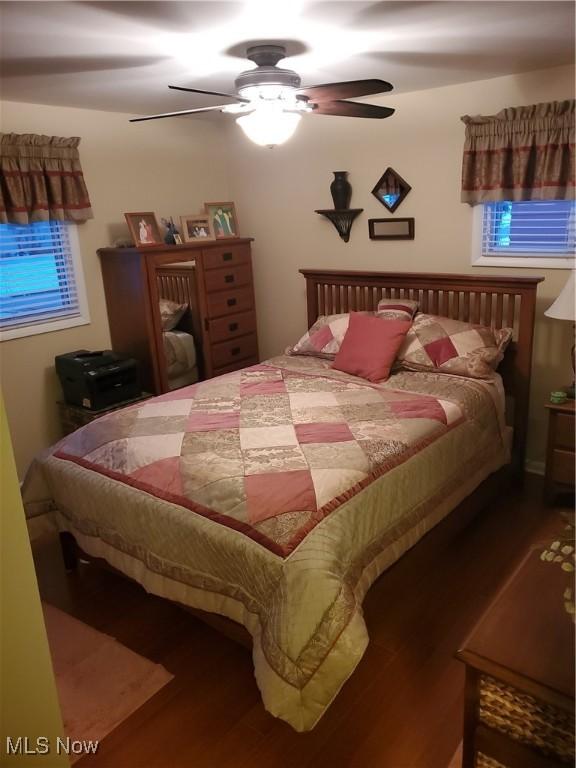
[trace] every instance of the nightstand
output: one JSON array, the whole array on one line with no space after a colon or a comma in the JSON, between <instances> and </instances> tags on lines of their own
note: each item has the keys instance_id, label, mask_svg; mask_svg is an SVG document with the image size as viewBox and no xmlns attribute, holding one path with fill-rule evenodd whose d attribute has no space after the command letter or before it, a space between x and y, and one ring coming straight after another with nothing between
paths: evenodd
<instances>
[{"instance_id":1,"label":"nightstand","mask_svg":"<svg viewBox=\"0 0 576 768\"><path fill-rule=\"evenodd\" d=\"M151 393L143 392L140 397L129 400L123 401L107 408L99 410L92 410L79 406L70 404L60 401L57 403L59 410L60 420L63 436L70 434L81 427L104 415L128 406L155 397Z\"/></svg>"},{"instance_id":2,"label":"nightstand","mask_svg":"<svg viewBox=\"0 0 576 768\"><path fill-rule=\"evenodd\" d=\"M560 405L550 403L546 404L549 416L548 436L545 477L545 499L549 502L553 500L555 493L564 490L574 490L575 484L575 400L569 400L565 403Z\"/></svg>"},{"instance_id":3,"label":"nightstand","mask_svg":"<svg viewBox=\"0 0 576 768\"><path fill-rule=\"evenodd\" d=\"M456 655L466 666L465 713L462 768L557 768L574 765L574 622L565 609L563 595L571 577L555 563L541 561L542 546L531 551L497 596Z\"/></svg>"}]
</instances>

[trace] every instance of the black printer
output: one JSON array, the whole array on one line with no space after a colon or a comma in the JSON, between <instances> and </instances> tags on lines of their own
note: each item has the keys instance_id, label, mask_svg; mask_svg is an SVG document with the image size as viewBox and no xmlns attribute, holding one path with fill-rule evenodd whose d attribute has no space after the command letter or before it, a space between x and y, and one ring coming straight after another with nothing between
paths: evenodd
<instances>
[{"instance_id":1,"label":"black printer","mask_svg":"<svg viewBox=\"0 0 576 768\"><path fill-rule=\"evenodd\" d=\"M138 398L141 394L138 366L138 362L134 359L124 358L109 350L91 352L86 350L79 350L55 356L56 371L59 377L66 403L80 406L93 410L101 410L127 400Z\"/></svg>"}]
</instances>

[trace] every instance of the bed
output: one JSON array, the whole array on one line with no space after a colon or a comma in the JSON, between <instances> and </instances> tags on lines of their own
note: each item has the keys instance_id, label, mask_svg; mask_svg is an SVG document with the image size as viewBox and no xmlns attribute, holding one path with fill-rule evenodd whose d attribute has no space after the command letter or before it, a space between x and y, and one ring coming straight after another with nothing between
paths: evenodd
<instances>
[{"instance_id":1,"label":"bed","mask_svg":"<svg viewBox=\"0 0 576 768\"><path fill-rule=\"evenodd\" d=\"M328 360L287 355L146 401L96 421L65 439L39 460L26 481L24 493L29 515L51 505L59 528L91 556L102 559L155 594L232 620L250 632L256 679L266 708L299 731L312 729L355 668L367 647L368 636L362 613L362 599L373 581L442 519L479 493L492 475L517 476L523 467L537 278L484 277L302 270L306 283L309 328L321 314L375 309L381 297L417 298L422 310L489 326L514 328L514 338L498 375L490 382L424 372L400 371L380 385L334 370Z\"/></svg>"}]
</instances>

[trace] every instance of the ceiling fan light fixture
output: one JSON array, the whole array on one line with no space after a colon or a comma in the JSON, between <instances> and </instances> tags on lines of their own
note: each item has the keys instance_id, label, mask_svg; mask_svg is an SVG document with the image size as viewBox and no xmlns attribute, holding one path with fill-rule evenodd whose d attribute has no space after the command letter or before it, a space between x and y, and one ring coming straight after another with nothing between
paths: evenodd
<instances>
[{"instance_id":1,"label":"ceiling fan light fixture","mask_svg":"<svg viewBox=\"0 0 576 768\"><path fill-rule=\"evenodd\" d=\"M275 103L268 105L262 105L250 113L236 119L236 122L251 141L261 146L273 147L284 143L291 138L295 131L301 118L300 114L296 112L285 112Z\"/></svg>"},{"instance_id":2,"label":"ceiling fan light fixture","mask_svg":"<svg viewBox=\"0 0 576 768\"><path fill-rule=\"evenodd\" d=\"M274 101L279 100L288 104L296 104L296 89L290 86L276 83L268 83L270 84L255 85L243 87L239 91L239 96L252 102L269 101Z\"/></svg>"}]
</instances>

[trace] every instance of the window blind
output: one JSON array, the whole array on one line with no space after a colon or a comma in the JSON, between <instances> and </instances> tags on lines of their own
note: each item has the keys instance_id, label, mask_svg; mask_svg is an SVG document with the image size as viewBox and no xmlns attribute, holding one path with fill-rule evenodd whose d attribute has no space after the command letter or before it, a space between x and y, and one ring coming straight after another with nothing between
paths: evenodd
<instances>
[{"instance_id":1,"label":"window blind","mask_svg":"<svg viewBox=\"0 0 576 768\"><path fill-rule=\"evenodd\" d=\"M483 207L482 248L482 256L502 256L545 257L573 256L576 247L575 204L572 200L552 201L501 202L485 203Z\"/></svg>"},{"instance_id":2,"label":"window blind","mask_svg":"<svg viewBox=\"0 0 576 768\"><path fill-rule=\"evenodd\" d=\"M69 318L81 315L72 248L69 233L69 223L57 221L50 221L27 224L0 224L0 330L47 322L62 318Z\"/></svg>"}]
</instances>

